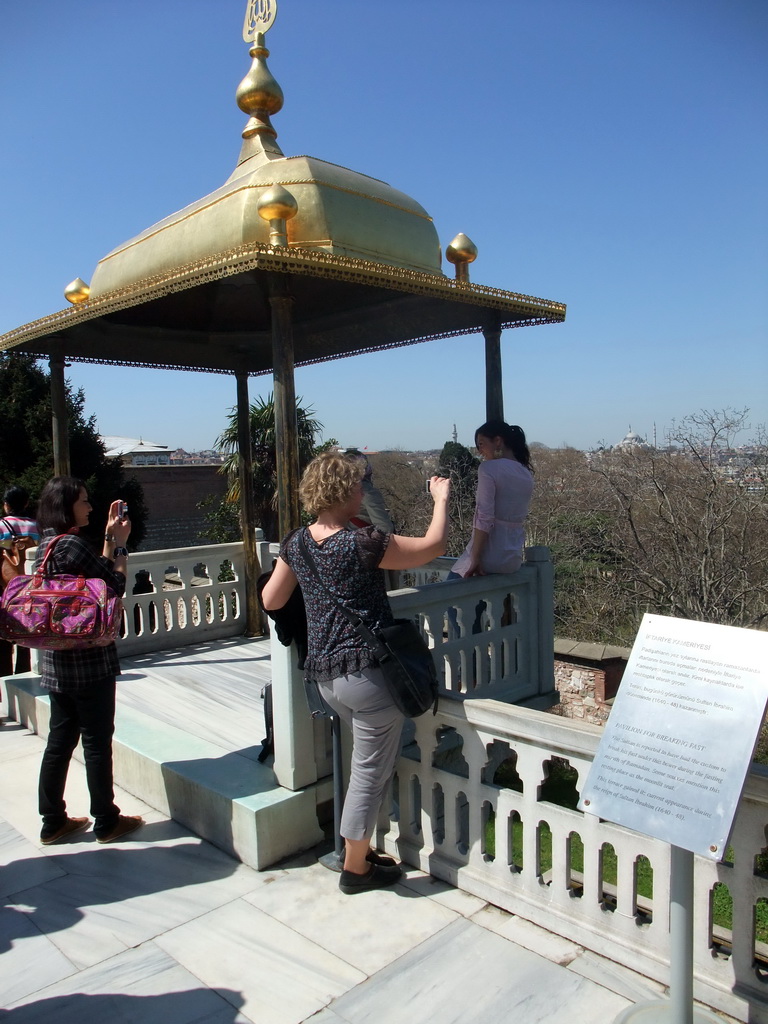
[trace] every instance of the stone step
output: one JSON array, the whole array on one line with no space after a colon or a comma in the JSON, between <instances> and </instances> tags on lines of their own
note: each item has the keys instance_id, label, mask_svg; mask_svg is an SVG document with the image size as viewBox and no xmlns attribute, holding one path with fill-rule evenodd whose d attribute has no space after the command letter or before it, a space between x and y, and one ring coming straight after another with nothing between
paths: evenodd
<instances>
[{"instance_id":1,"label":"stone step","mask_svg":"<svg viewBox=\"0 0 768 1024\"><path fill-rule=\"evenodd\" d=\"M260 870L297 851L314 846L325 837L319 825L314 833L306 827L317 806L332 799L332 782L328 779L296 792L277 786L271 766L257 762L260 745L234 752L118 702L113 743L115 783L247 865ZM9 716L43 738L47 737L50 712L49 697L39 684L39 677L31 673L2 678ZM82 761L82 750L79 744L74 756Z\"/></svg>"}]
</instances>

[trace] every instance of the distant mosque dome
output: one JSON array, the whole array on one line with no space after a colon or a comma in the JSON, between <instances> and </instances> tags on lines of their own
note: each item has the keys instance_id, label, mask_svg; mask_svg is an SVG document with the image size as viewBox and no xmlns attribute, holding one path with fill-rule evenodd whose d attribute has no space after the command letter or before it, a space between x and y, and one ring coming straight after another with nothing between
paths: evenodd
<instances>
[{"instance_id":1,"label":"distant mosque dome","mask_svg":"<svg viewBox=\"0 0 768 1024\"><path fill-rule=\"evenodd\" d=\"M643 447L648 447L646 439L641 436L630 429L623 439L617 444L616 448Z\"/></svg>"}]
</instances>

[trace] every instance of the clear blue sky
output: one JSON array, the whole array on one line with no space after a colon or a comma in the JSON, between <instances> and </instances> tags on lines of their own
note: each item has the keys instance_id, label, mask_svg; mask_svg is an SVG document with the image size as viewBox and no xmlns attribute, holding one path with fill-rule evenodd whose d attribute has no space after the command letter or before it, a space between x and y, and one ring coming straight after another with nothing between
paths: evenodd
<instances>
[{"instance_id":1,"label":"clear blue sky","mask_svg":"<svg viewBox=\"0 0 768 1024\"><path fill-rule=\"evenodd\" d=\"M285 107L273 120L286 155L310 154L383 179L418 200L433 217L443 247L461 230L480 248L472 280L568 303L567 323L505 331L503 342L505 417L524 426L530 440L587 447L619 440L630 427L646 435L699 408L750 407L753 425L768 419L768 158L768 4L760 0L417 0L280 0L277 19L267 38L270 68L285 92ZM81 0L76 4L27 1L4 5L0 27L0 225L1 333L66 306L62 288L77 275L89 281L98 260L118 244L224 183L236 163L244 120L233 95L251 62L240 33L247 0ZM297 370L297 390L331 435L348 445L413 448L442 446L455 424L465 444L484 417L483 337L469 336ZM211 446L235 400L234 380L221 376L72 365L68 372L103 434L121 434L192 449ZM270 391L270 378L255 378L253 396Z\"/></svg>"}]
</instances>

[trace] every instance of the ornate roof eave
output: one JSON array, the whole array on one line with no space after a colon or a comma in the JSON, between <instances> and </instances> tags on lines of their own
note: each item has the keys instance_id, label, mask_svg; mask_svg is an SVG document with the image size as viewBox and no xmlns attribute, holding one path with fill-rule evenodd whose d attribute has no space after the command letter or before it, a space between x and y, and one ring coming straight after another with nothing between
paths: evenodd
<instances>
[{"instance_id":1,"label":"ornate roof eave","mask_svg":"<svg viewBox=\"0 0 768 1024\"><path fill-rule=\"evenodd\" d=\"M354 287L371 288L436 302L476 307L478 316L467 319L465 307L459 324L443 323L436 329L420 329L416 317L412 336L406 326L368 344L345 344L343 350L321 351L303 358L297 353L296 365L304 365L446 337L480 332L490 323L489 312L497 311L493 319L503 328L565 321L566 307L561 303L431 274L317 250L249 243L181 266L165 274L146 278L128 287L111 291L34 321L0 336L0 351L17 349L40 356L63 352L74 361L221 372L235 372L237 365L222 365L222 358L194 358L201 355L199 344L183 358L179 352L169 360L131 359L123 344L118 351L91 356L68 350L67 335L90 321L101 321L106 325L108 318L122 310L134 310L177 293L185 292L241 275L253 279L254 272L284 274L292 278L320 278ZM207 336L251 337L269 328L267 323L256 323L236 333L211 324ZM118 328L122 333L156 331L159 337L174 333L144 324ZM271 365L249 366L247 371L254 375L271 371ZM371 333L368 317L361 316L360 332ZM453 320L449 308L441 319ZM44 339L48 344L33 344ZM178 331L179 337L190 332Z\"/></svg>"}]
</instances>

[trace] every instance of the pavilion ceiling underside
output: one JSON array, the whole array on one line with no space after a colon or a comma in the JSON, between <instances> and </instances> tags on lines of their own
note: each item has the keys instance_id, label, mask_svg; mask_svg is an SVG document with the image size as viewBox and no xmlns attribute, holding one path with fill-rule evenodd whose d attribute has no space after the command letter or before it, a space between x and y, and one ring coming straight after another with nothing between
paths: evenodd
<instances>
[{"instance_id":1,"label":"pavilion ceiling underside","mask_svg":"<svg viewBox=\"0 0 768 1024\"><path fill-rule=\"evenodd\" d=\"M458 286L448 279L330 257L302 260L293 252L290 257L223 265L159 282L149 281L129 294L112 293L21 328L0 339L0 346L45 356L56 352L70 359L122 364L258 374L272 370L270 278L286 284L292 300L295 363L301 365L448 336L475 333L500 321L504 327L564 320L564 305L476 285Z\"/></svg>"}]
</instances>

